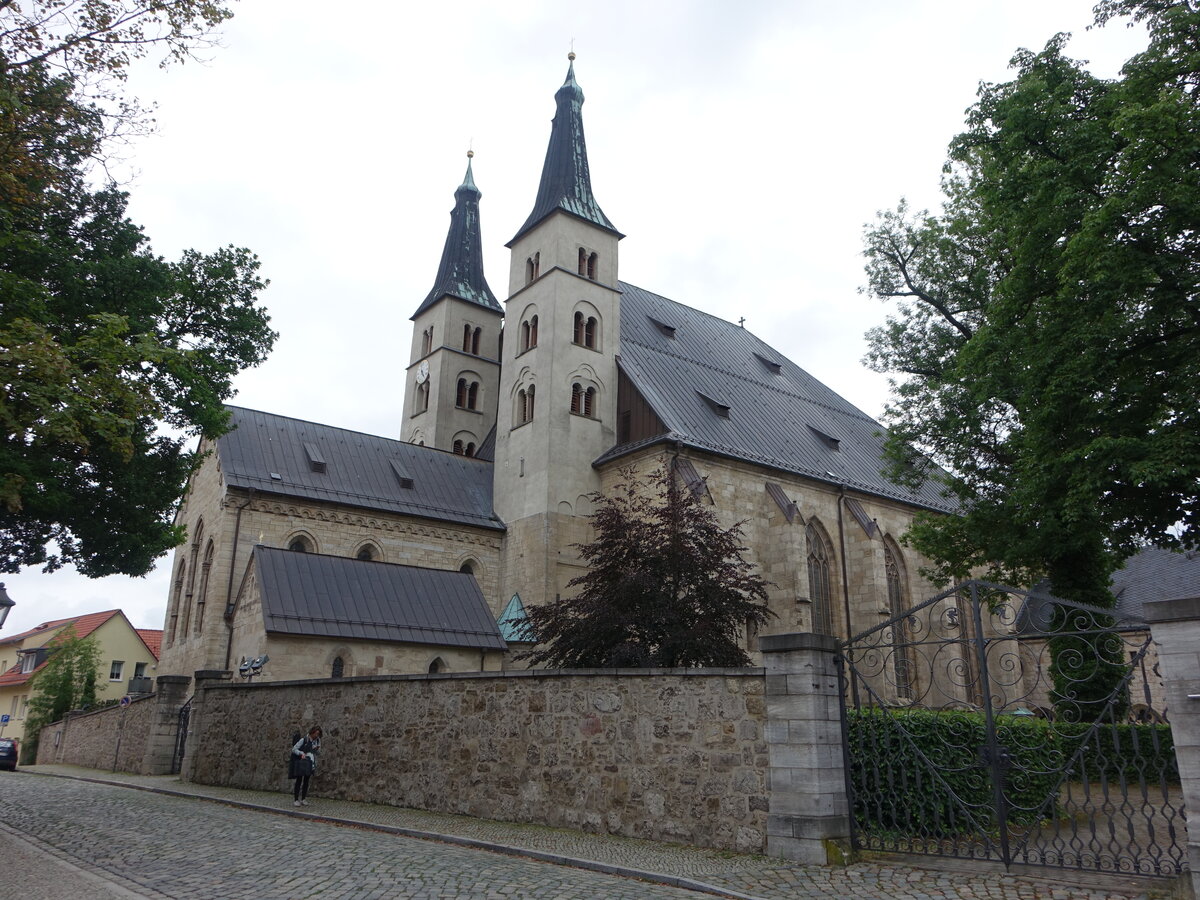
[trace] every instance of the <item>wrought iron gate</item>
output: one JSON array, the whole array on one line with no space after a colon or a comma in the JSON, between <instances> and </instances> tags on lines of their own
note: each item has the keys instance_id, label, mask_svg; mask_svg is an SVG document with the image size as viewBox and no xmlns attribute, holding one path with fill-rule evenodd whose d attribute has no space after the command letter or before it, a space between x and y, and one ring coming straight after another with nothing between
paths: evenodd
<instances>
[{"instance_id":1,"label":"wrought iron gate","mask_svg":"<svg viewBox=\"0 0 1200 900\"><path fill-rule=\"evenodd\" d=\"M180 773L186 746L186 741L192 705L192 698L190 698L180 707L178 715L178 726L174 756L173 756L170 775Z\"/></svg>"},{"instance_id":2,"label":"wrought iron gate","mask_svg":"<svg viewBox=\"0 0 1200 900\"><path fill-rule=\"evenodd\" d=\"M845 757L854 844L861 849L948 856L1146 876L1175 876L1187 868L1185 818L1170 728L1165 717L1155 649L1145 625L1115 622L1112 612L974 580L952 589L839 645Z\"/></svg>"}]
</instances>

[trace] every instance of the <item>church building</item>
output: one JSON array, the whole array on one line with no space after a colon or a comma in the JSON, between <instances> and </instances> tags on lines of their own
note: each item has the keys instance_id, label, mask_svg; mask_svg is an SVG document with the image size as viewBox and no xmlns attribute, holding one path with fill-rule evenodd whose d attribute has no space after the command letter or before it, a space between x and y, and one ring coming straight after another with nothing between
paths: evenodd
<instances>
[{"instance_id":1,"label":"church building","mask_svg":"<svg viewBox=\"0 0 1200 900\"><path fill-rule=\"evenodd\" d=\"M729 526L742 521L747 554L770 583L771 632L813 631L844 636L865 631L933 592L917 573L921 560L898 544L918 510L950 511L934 485L913 493L883 478L881 426L743 327L619 279L619 242L624 238L592 194L582 117L583 96L571 63L555 99L557 108L533 210L511 239L507 299L501 304L485 279L481 253L480 198L469 160L432 290L416 307L399 438L380 437L243 408L231 407L233 430L210 445L177 515L189 537L176 551L159 673L187 674L268 656L259 678L279 679L498 669L510 666L524 608L567 595L567 583L584 569L575 545L589 540L590 495L666 464ZM746 634L746 648L755 656L757 635Z\"/></svg>"}]
</instances>

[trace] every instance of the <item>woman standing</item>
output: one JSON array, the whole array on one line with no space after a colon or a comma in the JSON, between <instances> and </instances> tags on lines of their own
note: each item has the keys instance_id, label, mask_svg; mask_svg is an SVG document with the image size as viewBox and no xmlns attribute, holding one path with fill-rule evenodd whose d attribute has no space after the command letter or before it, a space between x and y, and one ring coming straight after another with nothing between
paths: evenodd
<instances>
[{"instance_id":1,"label":"woman standing","mask_svg":"<svg viewBox=\"0 0 1200 900\"><path fill-rule=\"evenodd\" d=\"M293 746L291 756L292 775L294 776L294 806L307 806L307 795L310 778L315 771L317 755L319 751L322 734L322 729L314 724L307 735Z\"/></svg>"}]
</instances>

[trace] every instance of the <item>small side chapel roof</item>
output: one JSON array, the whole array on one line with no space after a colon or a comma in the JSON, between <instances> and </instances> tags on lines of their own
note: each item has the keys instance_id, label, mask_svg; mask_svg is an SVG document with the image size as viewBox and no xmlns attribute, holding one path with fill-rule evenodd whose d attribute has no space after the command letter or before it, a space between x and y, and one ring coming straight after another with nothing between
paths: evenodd
<instances>
[{"instance_id":1,"label":"small side chapel roof","mask_svg":"<svg viewBox=\"0 0 1200 900\"><path fill-rule=\"evenodd\" d=\"M941 511L953 510L936 485L928 482L914 494L882 476L884 427L744 328L621 281L620 367L667 428L661 437L615 447L595 461L598 466L657 440L677 441L692 448L761 465L869 494ZM657 323L671 323L671 336L665 335Z\"/></svg>"},{"instance_id":2,"label":"small side chapel roof","mask_svg":"<svg viewBox=\"0 0 1200 900\"><path fill-rule=\"evenodd\" d=\"M256 545L253 556L261 597L266 632L311 637L389 641L501 650L508 648L472 574L285 550Z\"/></svg>"},{"instance_id":3,"label":"small side chapel roof","mask_svg":"<svg viewBox=\"0 0 1200 900\"><path fill-rule=\"evenodd\" d=\"M490 463L396 440L230 405L232 430L217 439L217 450L224 477L229 487L304 499L317 500L496 530L505 528L493 511L492 467ZM311 451L317 451L322 464L315 464Z\"/></svg>"}]
</instances>

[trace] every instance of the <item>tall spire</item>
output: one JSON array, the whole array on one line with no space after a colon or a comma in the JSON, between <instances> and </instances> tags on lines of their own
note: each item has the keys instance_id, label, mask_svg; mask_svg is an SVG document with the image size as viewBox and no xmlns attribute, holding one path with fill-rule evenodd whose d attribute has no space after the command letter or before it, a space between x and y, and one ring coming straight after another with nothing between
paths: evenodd
<instances>
[{"instance_id":1,"label":"tall spire","mask_svg":"<svg viewBox=\"0 0 1200 900\"><path fill-rule=\"evenodd\" d=\"M575 53L571 52L568 72L564 83L555 96L557 107L538 192L533 211L507 246L511 247L513 243L556 210L562 210L622 237L601 209L593 196L581 112L584 96L575 79L573 68Z\"/></svg>"},{"instance_id":2,"label":"tall spire","mask_svg":"<svg viewBox=\"0 0 1200 900\"><path fill-rule=\"evenodd\" d=\"M473 151L468 151L468 164L464 180L455 193L456 206L451 213L451 222L434 286L413 316L414 319L444 296L452 296L499 313L504 312L486 281L483 268L479 213L481 193L474 183L471 162Z\"/></svg>"}]
</instances>

